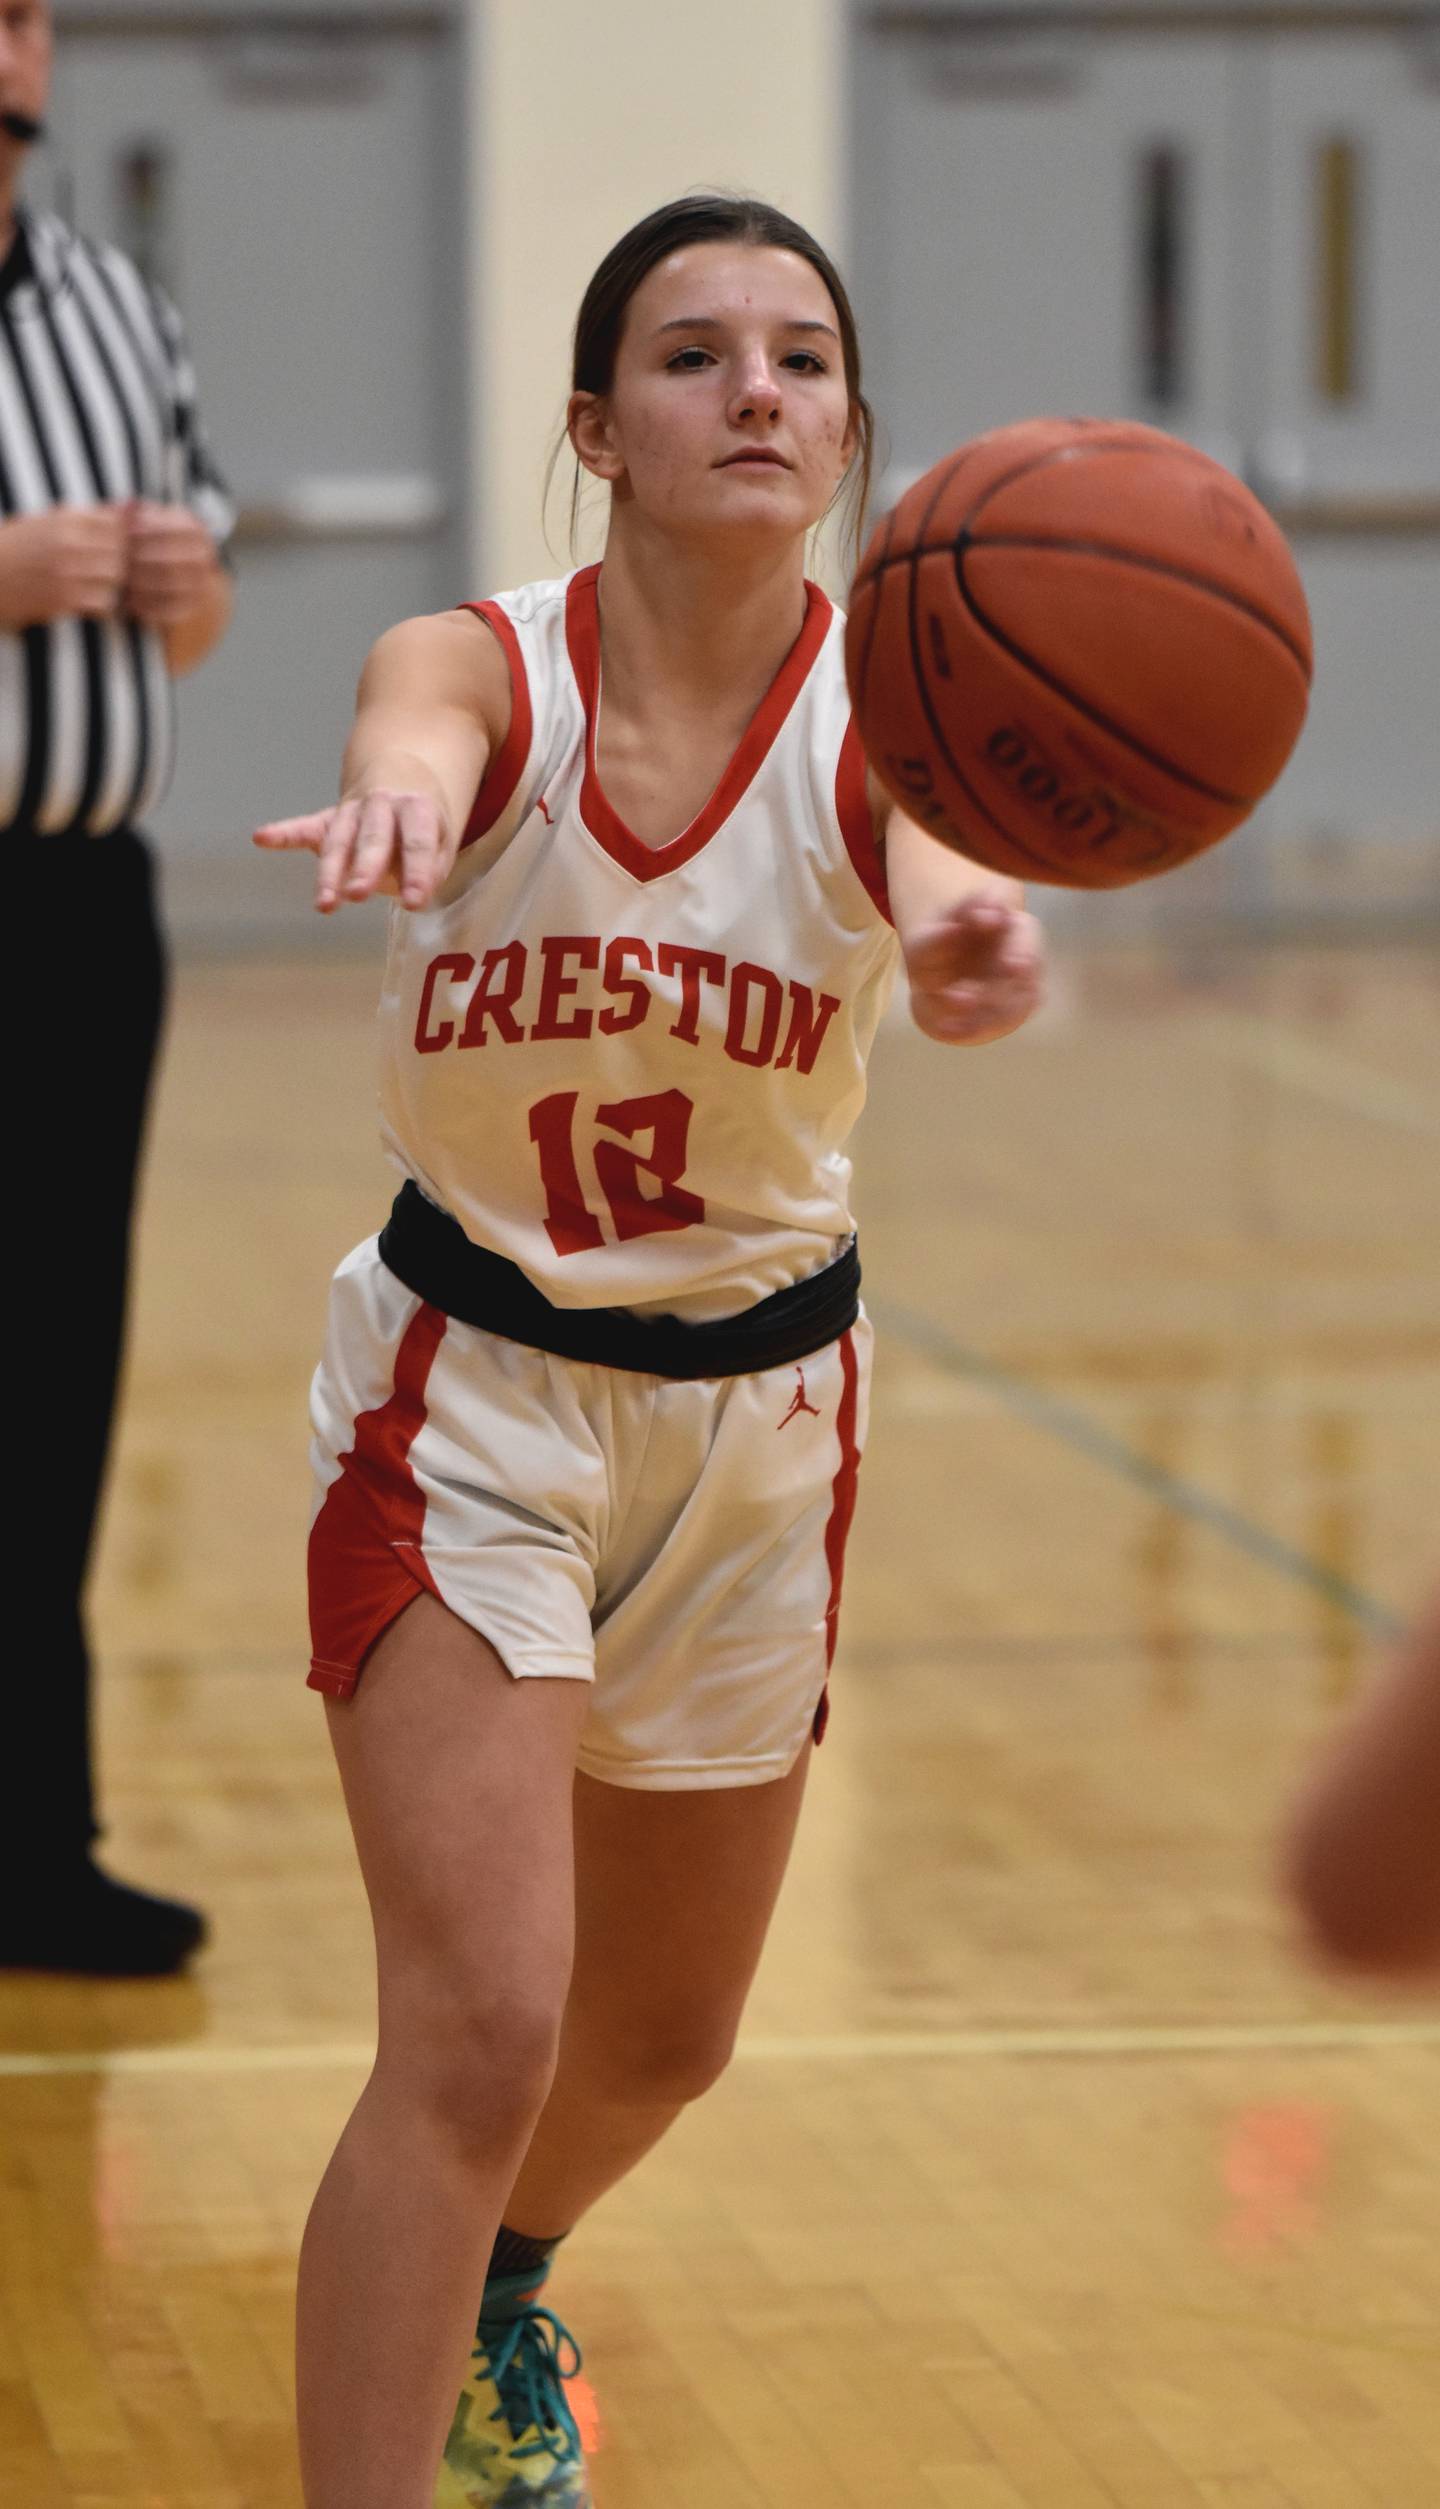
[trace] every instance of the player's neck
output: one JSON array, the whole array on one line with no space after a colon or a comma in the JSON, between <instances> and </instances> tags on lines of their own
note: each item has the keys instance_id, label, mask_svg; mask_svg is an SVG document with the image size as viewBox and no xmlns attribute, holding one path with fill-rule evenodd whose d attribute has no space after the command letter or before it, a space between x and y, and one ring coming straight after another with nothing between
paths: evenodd
<instances>
[{"instance_id":1,"label":"player's neck","mask_svg":"<svg viewBox=\"0 0 1440 2509\"><path fill-rule=\"evenodd\" d=\"M672 543L657 547L639 534L611 529L599 588L602 659L608 698L630 712L633 698L662 688L673 697L723 709L728 696L764 692L802 629L806 603L803 543L740 554L676 551Z\"/></svg>"}]
</instances>

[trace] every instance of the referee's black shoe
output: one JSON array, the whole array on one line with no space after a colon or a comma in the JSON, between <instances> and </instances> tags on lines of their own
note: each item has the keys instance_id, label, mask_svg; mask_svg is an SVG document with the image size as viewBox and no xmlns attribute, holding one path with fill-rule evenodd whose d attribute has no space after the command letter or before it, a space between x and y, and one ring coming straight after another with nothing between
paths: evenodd
<instances>
[{"instance_id":1,"label":"referee's black shoe","mask_svg":"<svg viewBox=\"0 0 1440 2509\"><path fill-rule=\"evenodd\" d=\"M33 1867L18 1875L8 1873L0 1884L0 1968L43 1970L95 1977L162 1977L181 1971L207 1938L206 1919L197 1908L135 1889L102 1872L88 1856L51 1872Z\"/></svg>"}]
</instances>

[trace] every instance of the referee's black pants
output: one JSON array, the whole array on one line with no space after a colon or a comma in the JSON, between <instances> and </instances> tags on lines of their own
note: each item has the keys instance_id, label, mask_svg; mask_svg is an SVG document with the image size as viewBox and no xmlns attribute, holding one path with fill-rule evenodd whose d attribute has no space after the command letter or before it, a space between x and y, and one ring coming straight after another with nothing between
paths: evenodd
<instances>
[{"instance_id":1,"label":"referee's black pants","mask_svg":"<svg viewBox=\"0 0 1440 2509\"><path fill-rule=\"evenodd\" d=\"M123 1346L133 1199L167 986L149 850L140 834L125 828L104 837L9 837L12 971L22 1019L11 1057L21 1202L11 1227L16 1260L9 1325L11 1458L19 1501L10 1564L14 1639L4 1741L0 1746L0 1868L22 1882L76 1863L97 1834L84 1588L105 1470Z\"/></svg>"}]
</instances>

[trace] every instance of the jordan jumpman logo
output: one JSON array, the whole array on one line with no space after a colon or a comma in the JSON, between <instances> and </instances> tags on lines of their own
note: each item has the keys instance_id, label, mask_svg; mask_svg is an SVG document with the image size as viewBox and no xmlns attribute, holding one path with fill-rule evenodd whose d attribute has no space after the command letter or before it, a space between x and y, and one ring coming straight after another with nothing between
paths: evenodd
<instances>
[{"instance_id":1,"label":"jordan jumpman logo","mask_svg":"<svg viewBox=\"0 0 1440 2509\"><path fill-rule=\"evenodd\" d=\"M806 1396L803 1367L796 1363L797 1387L788 1410L776 1427L782 1428L801 1412L817 1417L821 1416L819 1408L809 1403Z\"/></svg>"}]
</instances>

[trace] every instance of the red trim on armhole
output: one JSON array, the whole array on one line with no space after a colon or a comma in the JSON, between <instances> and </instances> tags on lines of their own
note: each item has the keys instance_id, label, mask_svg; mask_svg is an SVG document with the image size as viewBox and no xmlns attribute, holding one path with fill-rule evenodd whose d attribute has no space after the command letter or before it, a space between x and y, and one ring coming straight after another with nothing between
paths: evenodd
<instances>
[{"instance_id":1,"label":"red trim on armhole","mask_svg":"<svg viewBox=\"0 0 1440 2509\"><path fill-rule=\"evenodd\" d=\"M879 913L894 925L884 868L878 846L866 788L867 767L864 754L852 715L846 727L837 768L835 799L840 828L852 865Z\"/></svg>"},{"instance_id":2,"label":"red trim on armhole","mask_svg":"<svg viewBox=\"0 0 1440 2509\"><path fill-rule=\"evenodd\" d=\"M499 753L491 759L473 803L459 850L465 849L494 826L515 793L529 753L533 734L533 714L524 659L514 625L502 607L492 600L456 605L482 618L498 637L506 657L512 690L511 720Z\"/></svg>"},{"instance_id":3,"label":"red trim on armhole","mask_svg":"<svg viewBox=\"0 0 1440 2509\"><path fill-rule=\"evenodd\" d=\"M426 1501L410 1467L410 1451L426 1417L426 1387L448 1320L440 1310L422 1302L397 1348L391 1393L381 1406L357 1416L338 1477L328 1488L310 1533L308 1579L313 1656L308 1685L340 1699L352 1695L369 1651L419 1588L436 1591L422 1548Z\"/></svg>"}]
</instances>

